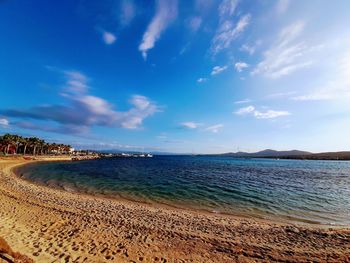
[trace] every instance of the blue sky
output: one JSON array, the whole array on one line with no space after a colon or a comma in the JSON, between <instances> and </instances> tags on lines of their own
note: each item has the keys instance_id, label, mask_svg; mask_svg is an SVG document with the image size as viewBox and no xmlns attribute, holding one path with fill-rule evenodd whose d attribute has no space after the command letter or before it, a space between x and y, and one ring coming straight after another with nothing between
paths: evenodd
<instances>
[{"instance_id":1,"label":"blue sky","mask_svg":"<svg viewBox=\"0 0 350 263\"><path fill-rule=\"evenodd\" d=\"M348 1L234 0L158 1L114 0L15 1L0 1L0 95L0 133L10 132L28 136L36 135L48 140L69 143L78 148L163 151L176 152L215 153L233 151L254 151L266 148L323 151L350 150L350 21Z\"/></svg>"}]
</instances>

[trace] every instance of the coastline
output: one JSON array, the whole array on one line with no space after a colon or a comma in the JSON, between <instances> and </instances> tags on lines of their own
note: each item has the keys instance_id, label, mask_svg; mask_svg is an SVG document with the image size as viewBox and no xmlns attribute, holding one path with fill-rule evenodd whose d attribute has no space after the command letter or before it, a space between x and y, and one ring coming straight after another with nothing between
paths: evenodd
<instances>
[{"instance_id":1,"label":"coastline","mask_svg":"<svg viewBox=\"0 0 350 263\"><path fill-rule=\"evenodd\" d=\"M328 229L321 227L272 222L264 220L229 216L161 207L121 200L114 200L77 193L72 193L46 187L25 181L12 174L12 168L33 161L17 160L0 160L0 198L3 204L0 209L0 236L5 238L13 249L29 256L37 262L51 262L58 259L64 262L122 262L229 262L277 261L303 262L309 260L314 260L331 262L350 261L350 228L336 228Z\"/></svg>"},{"instance_id":2,"label":"coastline","mask_svg":"<svg viewBox=\"0 0 350 263\"><path fill-rule=\"evenodd\" d=\"M330 228L337 229L346 228L350 228L350 225L342 224L323 224L319 222L308 219L303 219L290 216L269 215L269 214L256 211L254 212L240 212L236 211L233 213L222 211L218 211L201 208L186 206L186 204L179 205L161 202L155 202L143 200L135 200L124 196L116 195L113 196L109 195L80 191L76 187L74 190L70 188L68 189L62 186L54 185L49 185L28 179L20 175L17 169L18 168L35 163L54 162L70 162L72 159L65 157L61 158L49 157L50 158L45 157L26 163L20 164L15 167L11 167L11 174L17 178L31 184L51 189L65 193L69 192L76 195L80 195L97 198L124 203L134 204L138 204L146 207L173 210L181 212L186 211L193 213L206 215L232 218L237 220L250 219L264 223L289 224L303 226L310 228L321 228L325 229Z\"/></svg>"}]
</instances>

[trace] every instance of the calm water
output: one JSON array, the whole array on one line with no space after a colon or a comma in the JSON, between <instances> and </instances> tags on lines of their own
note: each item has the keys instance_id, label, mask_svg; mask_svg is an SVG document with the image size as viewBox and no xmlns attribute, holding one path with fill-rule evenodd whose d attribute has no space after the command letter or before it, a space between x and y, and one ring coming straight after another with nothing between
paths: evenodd
<instances>
[{"instance_id":1,"label":"calm water","mask_svg":"<svg viewBox=\"0 0 350 263\"><path fill-rule=\"evenodd\" d=\"M324 161L277 160L263 159L236 159L221 157L155 156L154 158L104 159L77 162L47 163L34 164L19 168L17 173L28 180L54 187L62 188L67 191L106 195L110 197L119 197L149 203L160 203L178 207L201 209L216 213L241 214L266 218L274 218L315 223L341 225L350 225L350 162Z\"/></svg>"}]
</instances>

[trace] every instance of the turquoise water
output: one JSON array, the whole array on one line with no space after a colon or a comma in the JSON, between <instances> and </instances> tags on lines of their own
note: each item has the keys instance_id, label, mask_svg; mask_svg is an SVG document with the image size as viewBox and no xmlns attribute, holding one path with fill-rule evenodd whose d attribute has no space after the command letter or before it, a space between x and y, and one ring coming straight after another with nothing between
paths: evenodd
<instances>
[{"instance_id":1,"label":"turquoise water","mask_svg":"<svg viewBox=\"0 0 350 263\"><path fill-rule=\"evenodd\" d=\"M319 224L344 225L350 225L350 162L258 159L237 159L222 157L160 156L156 156L152 158L133 158L105 159L76 162L40 163L24 166L18 169L17 173L26 179L38 183L72 192L80 192L127 199L142 202L164 204L182 208L200 209L211 212L279 219Z\"/></svg>"}]
</instances>

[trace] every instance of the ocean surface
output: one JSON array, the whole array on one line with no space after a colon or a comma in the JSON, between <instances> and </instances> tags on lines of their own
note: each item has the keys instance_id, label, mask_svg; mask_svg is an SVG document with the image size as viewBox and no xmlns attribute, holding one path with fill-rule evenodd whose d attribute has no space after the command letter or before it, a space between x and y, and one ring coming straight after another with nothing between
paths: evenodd
<instances>
[{"instance_id":1,"label":"ocean surface","mask_svg":"<svg viewBox=\"0 0 350 263\"><path fill-rule=\"evenodd\" d=\"M113 198L123 198L139 202L163 204L179 208L198 209L214 213L220 213L281 220L294 221L316 224L339 225L350 225L350 162L344 161L316 161L294 160L252 159L237 159L224 157L180 156L156 156L152 158L114 158L73 162L39 163L27 165L17 169L16 173L27 180L48 186L63 189L70 192L80 192L95 195L102 195Z\"/></svg>"}]
</instances>

